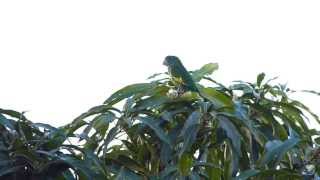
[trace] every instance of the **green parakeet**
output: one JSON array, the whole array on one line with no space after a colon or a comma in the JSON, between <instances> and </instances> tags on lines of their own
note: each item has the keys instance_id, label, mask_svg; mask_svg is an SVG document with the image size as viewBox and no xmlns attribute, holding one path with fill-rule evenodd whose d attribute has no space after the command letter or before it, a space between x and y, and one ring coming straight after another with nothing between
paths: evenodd
<instances>
[{"instance_id":1,"label":"green parakeet","mask_svg":"<svg viewBox=\"0 0 320 180\"><path fill-rule=\"evenodd\" d=\"M169 75L175 80L177 81L181 81L180 84L183 89L184 92L189 91L195 92L199 92L198 88L197 88L196 84L192 78L192 77L183 65L179 58L175 56L167 56L164 61L163 64L167 66Z\"/></svg>"}]
</instances>

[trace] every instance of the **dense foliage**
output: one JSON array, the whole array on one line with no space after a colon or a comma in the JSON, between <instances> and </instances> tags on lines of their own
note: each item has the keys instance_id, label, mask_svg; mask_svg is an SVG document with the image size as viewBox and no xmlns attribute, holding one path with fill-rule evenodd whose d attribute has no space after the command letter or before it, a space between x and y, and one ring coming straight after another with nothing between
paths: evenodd
<instances>
[{"instance_id":1,"label":"dense foliage","mask_svg":"<svg viewBox=\"0 0 320 180\"><path fill-rule=\"evenodd\" d=\"M317 115L313 113L302 103L290 98L290 94L296 92L283 85L273 83L274 79L267 80L264 73L258 75L256 82L235 81L229 86L225 86L208 77L217 69L217 64L210 63L197 70L188 73L196 83L199 92L186 91L180 94L181 81L171 77L168 73L156 74L149 78L149 82L130 85L119 90L113 94L101 105L94 107L63 127L56 128L46 124L32 123L21 113L15 111L0 109L0 179L57 179L61 180L78 179L129 179L135 180L190 179L194 180L201 179L223 180L236 179L315 179L320 172L320 146L319 131L309 127L307 122L320 123Z\"/></svg>"}]
</instances>

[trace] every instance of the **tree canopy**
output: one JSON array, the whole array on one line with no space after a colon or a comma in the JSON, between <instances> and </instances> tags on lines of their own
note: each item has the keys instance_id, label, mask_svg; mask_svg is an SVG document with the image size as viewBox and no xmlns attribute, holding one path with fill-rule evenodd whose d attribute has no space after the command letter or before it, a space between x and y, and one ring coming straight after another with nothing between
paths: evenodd
<instances>
[{"instance_id":1,"label":"tree canopy","mask_svg":"<svg viewBox=\"0 0 320 180\"><path fill-rule=\"evenodd\" d=\"M296 92L285 85L276 83L274 79L268 79L264 73L258 75L255 82L235 81L227 87L210 76L219 66L214 63L209 63L196 70L184 72L181 76L191 76L199 91L181 91L181 85L186 86L179 78L173 78L170 73L157 73L148 78L147 82L129 85L115 92L100 105L95 106L69 123L60 127L54 127L48 124L34 123L26 118L25 113L12 110L0 109L0 179L47 179L70 180L76 179L155 180L172 180L177 179L194 180L207 179L211 180L280 179L315 179L320 172L320 131L310 128L309 122L320 124L319 117L301 102L291 98L291 94ZM314 90L306 92L317 94Z\"/></svg>"}]
</instances>

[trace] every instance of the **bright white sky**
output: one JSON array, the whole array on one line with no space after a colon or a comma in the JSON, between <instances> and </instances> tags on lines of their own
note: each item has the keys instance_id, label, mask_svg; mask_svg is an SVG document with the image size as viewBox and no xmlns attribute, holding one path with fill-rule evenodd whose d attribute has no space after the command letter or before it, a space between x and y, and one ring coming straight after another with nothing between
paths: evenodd
<instances>
[{"instance_id":1,"label":"bright white sky","mask_svg":"<svg viewBox=\"0 0 320 180\"><path fill-rule=\"evenodd\" d=\"M55 125L63 125L91 107L100 104L114 91L128 84L145 81L146 77L156 72L167 71L162 64L165 55L178 55L190 70L198 68L207 62L218 62L220 66L219 72L215 73L214 78L223 82L229 82L233 80L254 80L258 72L266 72L269 77L280 76L283 83L288 82L290 87L297 89L309 89L320 90L319 76L320 44L320 1L281 1L277 0L261 1L190 1L184 0L178 1L170 0L152 1L148 0L108 1L57 0L53 1L11 1L0 1L0 107L22 111L29 111L26 116L36 122L43 122ZM316 112L320 115L320 97L307 95L300 98Z\"/></svg>"}]
</instances>

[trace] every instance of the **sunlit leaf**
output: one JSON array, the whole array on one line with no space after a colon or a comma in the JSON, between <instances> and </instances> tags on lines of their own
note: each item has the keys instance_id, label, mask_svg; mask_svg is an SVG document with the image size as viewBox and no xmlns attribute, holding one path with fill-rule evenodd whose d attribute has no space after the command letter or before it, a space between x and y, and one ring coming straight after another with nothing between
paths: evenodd
<instances>
[{"instance_id":1,"label":"sunlit leaf","mask_svg":"<svg viewBox=\"0 0 320 180\"><path fill-rule=\"evenodd\" d=\"M198 70L192 72L192 76L193 80L197 82L201 80L204 76L210 75L219 68L218 64L216 63L211 63L207 64L203 66Z\"/></svg>"},{"instance_id":2,"label":"sunlit leaf","mask_svg":"<svg viewBox=\"0 0 320 180\"><path fill-rule=\"evenodd\" d=\"M180 158L178 163L178 167L179 171L182 176L188 176L190 174L192 165L193 165L193 161L192 157L188 154L183 154Z\"/></svg>"},{"instance_id":3,"label":"sunlit leaf","mask_svg":"<svg viewBox=\"0 0 320 180\"><path fill-rule=\"evenodd\" d=\"M111 105L112 105L118 102L135 94L142 93L143 93L147 92L156 87L156 84L154 83L142 83L138 84L135 84L127 86L119 90L113 94L105 101L104 100L104 104Z\"/></svg>"},{"instance_id":4,"label":"sunlit leaf","mask_svg":"<svg viewBox=\"0 0 320 180\"><path fill-rule=\"evenodd\" d=\"M216 90L217 89L211 88L200 88L200 93L201 95L209 100L216 105L220 107L232 107L233 103L231 98L225 94Z\"/></svg>"}]
</instances>

